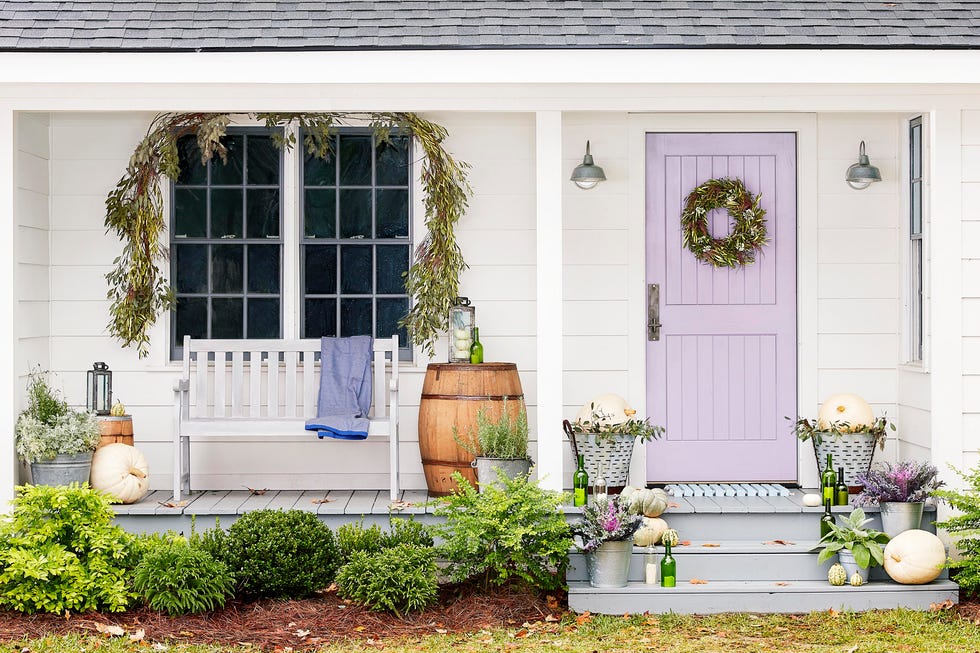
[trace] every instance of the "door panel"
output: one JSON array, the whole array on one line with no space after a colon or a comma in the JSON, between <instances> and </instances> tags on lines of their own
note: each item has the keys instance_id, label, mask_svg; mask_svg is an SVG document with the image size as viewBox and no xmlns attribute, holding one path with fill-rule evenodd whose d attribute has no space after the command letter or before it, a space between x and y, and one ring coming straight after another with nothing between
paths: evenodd
<instances>
[{"instance_id":1,"label":"door panel","mask_svg":"<svg viewBox=\"0 0 980 653\"><path fill-rule=\"evenodd\" d=\"M667 427L665 439L651 443L648 449L648 478L651 482L760 481L795 481L797 465L796 440L783 417L796 414L796 139L793 133L647 134L647 283L660 284L662 303L660 307L661 339L647 344L647 388L652 420ZM769 242L754 263L739 269L716 268L700 262L682 246L680 216L684 199L693 188L711 178L741 178L749 192L762 195L761 206L765 209ZM725 211L714 210L708 218L715 237L728 233L730 219Z\"/></svg>"}]
</instances>

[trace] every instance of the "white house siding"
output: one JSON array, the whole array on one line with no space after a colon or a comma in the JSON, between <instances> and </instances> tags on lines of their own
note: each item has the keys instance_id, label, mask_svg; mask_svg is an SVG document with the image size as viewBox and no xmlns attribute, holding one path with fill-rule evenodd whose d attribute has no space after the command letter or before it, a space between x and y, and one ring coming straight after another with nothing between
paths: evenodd
<instances>
[{"instance_id":1,"label":"white house siding","mask_svg":"<svg viewBox=\"0 0 980 653\"><path fill-rule=\"evenodd\" d=\"M963 438L964 466L971 467L980 463L980 110L962 111L962 270L963 388Z\"/></svg>"}]
</instances>

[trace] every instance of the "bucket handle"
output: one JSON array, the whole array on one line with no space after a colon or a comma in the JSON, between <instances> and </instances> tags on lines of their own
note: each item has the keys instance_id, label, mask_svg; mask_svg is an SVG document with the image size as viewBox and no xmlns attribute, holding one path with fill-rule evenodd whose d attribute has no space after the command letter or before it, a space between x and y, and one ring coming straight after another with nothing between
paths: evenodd
<instances>
[{"instance_id":1,"label":"bucket handle","mask_svg":"<svg viewBox=\"0 0 980 653\"><path fill-rule=\"evenodd\" d=\"M579 451L577 445L575 434L571 424L569 420L564 419L562 424L564 432L568 437L571 443L572 449L577 461L579 455Z\"/></svg>"}]
</instances>

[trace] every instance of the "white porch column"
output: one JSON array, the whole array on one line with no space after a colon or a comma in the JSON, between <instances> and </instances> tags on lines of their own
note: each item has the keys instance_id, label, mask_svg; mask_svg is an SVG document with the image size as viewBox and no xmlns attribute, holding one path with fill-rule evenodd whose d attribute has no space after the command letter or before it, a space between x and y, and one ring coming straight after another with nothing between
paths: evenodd
<instances>
[{"instance_id":1,"label":"white porch column","mask_svg":"<svg viewBox=\"0 0 980 653\"><path fill-rule=\"evenodd\" d=\"M16 460L13 429L16 415L15 375L14 364L14 314L15 310L14 273L15 266L14 243L16 233L14 207L15 184L14 179L15 148L14 111L8 106L0 105L0 426L0 473L0 515L9 512L9 501L13 498L16 473Z\"/></svg>"},{"instance_id":2,"label":"white porch column","mask_svg":"<svg viewBox=\"0 0 980 653\"><path fill-rule=\"evenodd\" d=\"M962 279L962 164L961 111L959 107L935 109L930 113L929 196L930 205L929 228L929 279L930 303L929 326L932 458L947 483L958 483L959 479L947 468L949 463L962 469L963 454Z\"/></svg>"},{"instance_id":3,"label":"white porch column","mask_svg":"<svg viewBox=\"0 0 980 653\"><path fill-rule=\"evenodd\" d=\"M536 115L536 325L537 409L537 472L541 487L561 491L563 483L563 437L560 425L562 418L563 358L562 353L563 341L562 310L563 290L562 213L562 115L560 111L538 111Z\"/></svg>"}]
</instances>

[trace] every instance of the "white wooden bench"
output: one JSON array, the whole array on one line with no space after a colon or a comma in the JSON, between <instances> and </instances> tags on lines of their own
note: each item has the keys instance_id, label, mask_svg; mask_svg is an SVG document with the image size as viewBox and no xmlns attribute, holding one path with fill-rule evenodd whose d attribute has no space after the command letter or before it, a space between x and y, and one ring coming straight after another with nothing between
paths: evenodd
<instances>
[{"instance_id":1,"label":"white wooden bench","mask_svg":"<svg viewBox=\"0 0 980 653\"><path fill-rule=\"evenodd\" d=\"M175 501L190 490L190 441L199 437L211 440L226 436L237 438L265 438L272 447L283 436L308 436L311 442L317 439L316 432L304 430L306 419L316 416L320 371L320 339L275 340L216 340L185 337L182 376L174 384L174 423L173 438L174 460L173 489ZM398 499L398 337L373 340L373 400L368 439L388 438L390 454L390 489L392 501ZM323 438L322 446L330 447L330 438Z\"/></svg>"}]
</instances>

